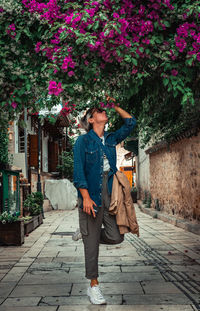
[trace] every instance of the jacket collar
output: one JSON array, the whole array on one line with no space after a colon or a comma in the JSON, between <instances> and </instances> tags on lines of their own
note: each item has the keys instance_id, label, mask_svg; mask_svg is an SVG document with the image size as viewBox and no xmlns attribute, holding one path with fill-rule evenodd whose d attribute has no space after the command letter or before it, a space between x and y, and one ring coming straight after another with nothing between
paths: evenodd
<instances>
[{"instance_id":1,"label":"jacket collar","mask_svg":"<svg viewBox=\"0 0 200 311\"><path fill-rule=\"evenodd\" d=\"M88 134L91 138L93 136L94 138L94 134L97 138L99 138L100 141L100 138L92 128L88 133ZM106 131L104 131L104 138L106 138L110 133Z\"/></svg>"}]
</instances>

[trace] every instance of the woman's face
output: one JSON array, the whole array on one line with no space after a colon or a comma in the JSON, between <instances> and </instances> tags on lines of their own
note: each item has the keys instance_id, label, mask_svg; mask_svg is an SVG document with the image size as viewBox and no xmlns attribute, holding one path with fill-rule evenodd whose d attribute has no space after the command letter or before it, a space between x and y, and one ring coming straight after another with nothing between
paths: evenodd
<instances>
[{"instance_id":1,"label":"woman's face","mask_svg":"<svg viewBox=\"0 0 200 311\"><path fill-rule=\"evenodd\" d=\"M92 117L89 119L91 119L93 124L95 123L98 124L104 123L105 125L108 121L108 117L105 110L100 108L94 108L94 112L92 113Z\"/></svg>"}]
</instances>

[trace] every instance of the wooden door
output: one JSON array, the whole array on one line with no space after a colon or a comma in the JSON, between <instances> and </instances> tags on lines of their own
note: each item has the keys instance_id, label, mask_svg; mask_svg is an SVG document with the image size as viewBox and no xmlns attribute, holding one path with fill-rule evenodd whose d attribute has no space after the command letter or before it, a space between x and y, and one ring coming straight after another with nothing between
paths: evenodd
<instances>
[{"instance_id":1,"label":"wooden door","mask_svg":"<svg viewBox=\"0 0 200 311\"><path fill-rule=\"evenodd\" d=\"M48 145L48 164L49 172L55 172L56 170L56 168L58 164L59 145L58 142L49 142Z\"/></svg>"},{"instance_id":2,"label":"wooden door","mask_svg":"<svg viewBox=\"0 0 200 311\"><path fill-rule=\"evenodd\" d=\"M38 136L36 135L29 135L29 154L28 161L29 167L33 167L38 168Z\"/></svg>"}]
</instances>

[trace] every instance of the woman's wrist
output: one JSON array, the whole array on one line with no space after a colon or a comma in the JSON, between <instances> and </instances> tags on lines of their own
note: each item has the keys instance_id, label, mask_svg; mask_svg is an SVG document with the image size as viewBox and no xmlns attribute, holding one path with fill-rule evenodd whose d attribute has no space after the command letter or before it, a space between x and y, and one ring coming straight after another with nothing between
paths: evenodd
<instances>
[{"instance_id":1,"label":"woman's wrist","mask_svg":"<svg viewBox=\"0 0 200 311\"><path fill-rule=\"evenodd\" d=\"M132 118L132 116L127 112L125 110L118 106L116 106L114 107L116 112L123 118Z\"/></svg>"},{"instance_id":2,"label":"woman's wrist","mask_svg":"<svg viewBox=\"0 0 200 311\"><path fill-rule=\"evenodd\" d=\"M117 103L114 107L115 111L118 113L119 113L121 109L119 105L119 103L117 106Z\"/></svg>"},{"instance_id":3,"label":"woman's wrist","mask_svg":"<svg viewBox=\"0 0 200 311\"><path fill-rule=\"evenodd\" d=\"M119 103L115 103L114 108L114 109L118 110L120 108L120 104Z\"/></svg>"}]
</instances>

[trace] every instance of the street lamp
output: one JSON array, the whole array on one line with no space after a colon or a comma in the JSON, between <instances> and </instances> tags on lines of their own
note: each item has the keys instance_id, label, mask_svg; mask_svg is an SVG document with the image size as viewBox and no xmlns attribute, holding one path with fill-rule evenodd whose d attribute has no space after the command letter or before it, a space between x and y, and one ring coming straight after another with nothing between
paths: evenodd
<instances>
[{"instance_id":1,"label":"street lamp","mask_svg":"<svg viewBox=\"0 0 200 311\"><path fill-rule=\"evenodd\" d=\"M38 174L37 187L37 191L40 192L41 192L41 178L40 173L41 175L41 122L39 116L38 119Z\"/></svg>"}]
</instances>

